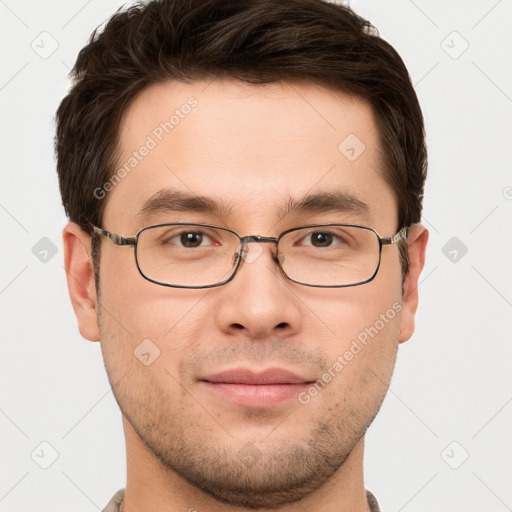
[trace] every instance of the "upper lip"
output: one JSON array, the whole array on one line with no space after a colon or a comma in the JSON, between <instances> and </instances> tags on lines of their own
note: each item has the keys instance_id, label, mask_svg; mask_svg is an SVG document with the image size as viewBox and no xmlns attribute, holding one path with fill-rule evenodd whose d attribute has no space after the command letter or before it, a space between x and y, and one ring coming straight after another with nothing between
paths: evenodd
<instances>
[{"instance_id":1,"label":"upper lip","mask_svg":"<svg viewBox=\"0 0 512 512\"><path fill-rule=\"evenodd\" d=\"M215 383L240 384L257 385L288 384L301 384L313 382L284 369L276 368L267 369L259 372L255 372L248 369L241 368L228 370L219 373L208 375L197 380Z\"/></svg>"}]
</instances>

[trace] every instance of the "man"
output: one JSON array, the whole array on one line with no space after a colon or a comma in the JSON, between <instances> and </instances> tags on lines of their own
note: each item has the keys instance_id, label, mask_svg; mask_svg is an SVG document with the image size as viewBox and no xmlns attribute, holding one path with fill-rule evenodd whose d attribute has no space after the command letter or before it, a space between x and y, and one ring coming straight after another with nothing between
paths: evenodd
<instances>
[{"instance_id":1,"label":"man","mask_svg":"<svg viewBox=\"0 0 512 512\"><path fill-rule=\"evenodd\" d=\"M73 70L75 83L58 110L56 146L61 193L70 222L63 232L69 292L83 338L101 343L107 373L123 417L127 455L127 483L104 510L141 511L186 510L379 511L376 499L363 487L363 436L377 413L389 385L399 343L411 338L428 233L419 223L426 168L423 122L417 99L400 56L347 7L316 0L209 1L161 0L119 11L81 52Z\"/></svg>"}]
</instances>

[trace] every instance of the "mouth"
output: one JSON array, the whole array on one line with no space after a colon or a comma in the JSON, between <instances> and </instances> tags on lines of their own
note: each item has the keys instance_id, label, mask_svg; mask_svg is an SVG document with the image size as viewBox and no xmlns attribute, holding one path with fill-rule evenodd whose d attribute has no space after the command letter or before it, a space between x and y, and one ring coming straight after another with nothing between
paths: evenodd
<instances>
[{"instance_id":1,"label":"mouth","mask_svg":"<svg viewBox=\"0 0 512 512\"><path fill-rule=\"evenodd\" d=\"M261 372L255 372L244 368L224 371L219 373L205 376L198 379L199 383L211 392L222 398L246 407L265 408L277 405L296 396L315 381L309 380L284 369L276 368L268 369Z\"/></svg>"}]
</instances>

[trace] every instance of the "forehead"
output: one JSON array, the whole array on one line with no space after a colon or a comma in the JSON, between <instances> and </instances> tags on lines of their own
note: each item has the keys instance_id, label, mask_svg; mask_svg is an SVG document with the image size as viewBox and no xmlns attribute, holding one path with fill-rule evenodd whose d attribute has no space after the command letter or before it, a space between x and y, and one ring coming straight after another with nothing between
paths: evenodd
<instances>
[{"instance_id":1,"label":"forehead","mask_svg":"<svg viewBox=\"0 0 512 512\"><path fill-rule=\"evenodd\" d=\"M396 203L392 191L383 178L382 153L375 118L369 105L361 99L311 83L285 82L257 85L228 80L215 80L184 83L169 81L147 88L132 103L125 113L120 128L118 162L107 193L104 224L112 229L133 229L141 218L140 214L150 198L168 189L213 200L227 216L250 219L261 225L276 220L271 216L286 208L286 204L312 194L339 192L369 205L369 215L377 218L386 213L392 223L396 220Z\"/></svg>"}]
</instances>

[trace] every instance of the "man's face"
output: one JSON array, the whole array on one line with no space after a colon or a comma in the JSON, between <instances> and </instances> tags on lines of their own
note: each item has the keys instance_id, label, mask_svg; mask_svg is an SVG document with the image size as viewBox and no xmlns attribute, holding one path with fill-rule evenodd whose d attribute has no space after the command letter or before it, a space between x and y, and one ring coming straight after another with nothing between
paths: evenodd
<instances>
[{"instance_id":1,"label":"man's face","mask_svg":"<svg viewBox=\"0 0 512 512\"><path fill-rule=\"evenodd\" d=\"M118 247L103 239L101 249L99 327L106 367L116 397L124 415L128 446L147 446L165 467L217 498L233 504L268 506L294 501L311 492L350 463L350 455L362 448L362 436L377 412L390 381L401 330L402 277L397 245L383 246L381 266L373 282L349 288L315 288L293 283L281 275L273 256L273 244L249 244L247 258L232 281L214 289L183 289L160 286L143 279L136 268L132 247ZM120 132L119 168L138 150L139 161L108 195L102 228L130 237L147 225L172 222L208 223L229 228L241 235L276 236L290 228L309 224L342 223L368 225L385 238L397 232L397 200L383 177L383 160L375 119L366 102L311 84L276 83L262 86L225 81L186 83L167 82L145 90L127 110ZM209 198L220 206L215 212L160 207L139 216L146 202L162 190ZM326 192L354 198L367 205L366 211L334 208L282 213L290 202ZM244 376L266 372L275 385L243 385ZM146 360L159 356L147 366L135 355L144 339ZM156 129L170 119L176 109L181 110L168 132ZM149 142L148 135L155 143L143 158L138 149ZM297 379L280 376L279 371L291 372ZM326 384L310 391L316 380Z\"/></svg>"}]
</instances>

